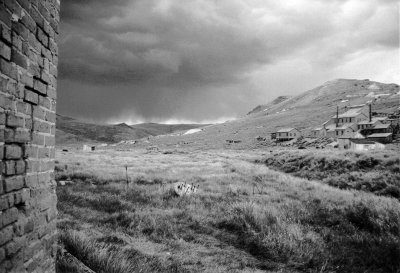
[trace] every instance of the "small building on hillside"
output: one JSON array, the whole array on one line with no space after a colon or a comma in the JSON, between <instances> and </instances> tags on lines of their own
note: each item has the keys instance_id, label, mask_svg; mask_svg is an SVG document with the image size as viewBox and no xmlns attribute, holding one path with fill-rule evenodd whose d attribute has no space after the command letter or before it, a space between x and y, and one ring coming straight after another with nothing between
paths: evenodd
<instances>
[{"instance_id":1,"label":"small building on hillside","mask_svg":"<svg viewBox=\"0 0 400 273\"><path fill-rule=\"evenodd\" d=\"M349 149L355 151L362 151L377 150L381 150L385 149L385 145L380 143L376 142L366 139L350 139L350 144Z\"/></svg>"},{"instance_id":2,"label":"small building on hillside","mask_svg":"<svg viewBox=\"0 0 400 273\"><path fill-rule=\"evenodd\" d=\"M359 130L372 128L377 125L380 124L382 124L381 120L377 118L372 118L371 120L367 119L362 121L357 124Z\"/></svg>"},{"instance_id":3,"label":"small building on hillside","mask_svg":"<svg viewBox=\"0 0 400 273\"><path fill-rule=\"evenodd\" d=\"M335 124L339 125L347 123L358 123L366 119L368 119L370 110L369 106L365 104L361 105L357 105L353 106L345 107L345 112L341 114L338 113L332 117L329 123L331 124Z\"/></svg>"},{"instance_id":4,"label":"small building on hillside","mask_svg":"<svg viewBox=\"0 0 400 273\"><path fill-rule=\"evenodd\" d=\"M346 123L338 126L335 125L337 124L331 124L325 127L326 129L326 137L336 138L343 137L347 136L348 137L352 136L357 130L357 124L355 123Z\"/></svg>"},{"instance_id":5,"label":"small building on hillside","mask_svg":"<svg viewBox=\"0 0 400 273\"><path fill-rule=\"evenodd\" d=\"M383 144L390 143L393 141L393 134L391 133L375 133L368 136L367 137L368 140L378 142Z\"/></svg>"},{"instance_id":6,"label":"small building on hillside","mask_svg":"<svg viewBox=\"0 0 400 273\"><path fill-rule=\"evenodd\" d=\"M300 131L294 128L282 128L276 132L276 140L281 141L285 141L294 139L300 137L301 135Z\"/></svg>"},{"instance_id":7,"label":"small building on hillside","mask_svg":"<svg viewBox=\"0 0 400 273\"><path fill-rule=\"evenodd\" d=\"M319 127L321 128L315 128L311 130L311 137L315 138L324 137L326 136L326 129L323 127Z\"/></svg>"},{"instance_id":8,"label":"small building on hillside","mask_svg":"<svg viewBox=\"0 0 400 273\"><path fill-rule=\"evenodd\" d=\"M391 124L379 124L375 125L372 129L372 132L375 133L393 133L393 128Z\"/></svg>"},{"instance_id":9,"label":"small building on hillside","mask_svg":"<svg viewBox=\"0 0 400 273\"><path fill-rule=\"evenodd\" d=\"M85 144L85 146L84 144L82 150L86 152L93 151L97 150L96 149L96 146L90 146Z\"/></svg>"}]
</instances>

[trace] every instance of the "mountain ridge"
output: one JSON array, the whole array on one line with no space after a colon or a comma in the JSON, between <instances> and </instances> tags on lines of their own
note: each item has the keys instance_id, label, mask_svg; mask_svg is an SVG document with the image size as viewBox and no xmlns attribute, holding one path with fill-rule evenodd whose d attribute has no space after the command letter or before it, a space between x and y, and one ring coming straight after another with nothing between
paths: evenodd
<instances>
[{"instance_id":1,"label":"mountain ridge","mask_svg":"<svg viewBox=\"0 0 400 273\"><path fill-rule=\"evenodd\" d=\"M57 145L84 143L115 143L127 140L135 140L151 136L155 136L183 131L206 126L202 124L175 124L171 125L152 123L145 123L130 125L123 123L106 125L108 124L97 124L83 121L73 118L57 114L56 131L56 141Z\"/></svg>"}]
</instances>

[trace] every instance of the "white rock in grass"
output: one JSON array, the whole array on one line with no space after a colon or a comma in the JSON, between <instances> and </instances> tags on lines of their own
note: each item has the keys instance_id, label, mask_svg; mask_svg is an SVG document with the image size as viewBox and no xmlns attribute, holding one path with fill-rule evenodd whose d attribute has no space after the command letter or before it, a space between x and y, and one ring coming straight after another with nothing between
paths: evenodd
<instances>
[{"instance_id":1,"label":"white rock in grass","mask_svg":"<svg viewBox=\"0 0 400 273\"><path fill-rule=\"evenodd\" d=\"M199 185L188 184L183 182L178 182L174 184L174 190L175 192L178 196L189 195L197 192Z\"/></svg>"}]
</instances>

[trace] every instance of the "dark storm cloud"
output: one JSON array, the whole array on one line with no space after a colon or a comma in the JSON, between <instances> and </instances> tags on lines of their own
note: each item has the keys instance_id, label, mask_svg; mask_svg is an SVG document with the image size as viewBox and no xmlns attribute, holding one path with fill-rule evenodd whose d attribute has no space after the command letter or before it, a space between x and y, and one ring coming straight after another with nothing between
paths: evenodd
<instances>
[{"instance_id":1,"label":"dark storm cloud","mask_svg":"<svg viewBox=\"0 0 400 273\"><path fill-rule=\"evenodd\" d=\"M76 115L100 119L131 117L136 116L145 119L182 118L198 120L237 115L259 101L273 86L265 87L256 82L253 75L272 69L288 59L303 59L318 70L337 67L359 52L375 50L392 50L398 47L398 16L396 1L372 1L340 0L332 1L312 0L284 1L250 0L188 0L184 1L164 0L66 0L62 1L60 52L60 83L59 87L60 105L59 110L68 112L67 102L77 105ZM73 100L72 93L85 93L86 100ZM115 94L113 102L109 102L110 92ZM78 105L88 105L85 111ZM327 79L315 79L319 83ZM103 105L108 103L106 112Z\"/></svg>"}]
</instances>

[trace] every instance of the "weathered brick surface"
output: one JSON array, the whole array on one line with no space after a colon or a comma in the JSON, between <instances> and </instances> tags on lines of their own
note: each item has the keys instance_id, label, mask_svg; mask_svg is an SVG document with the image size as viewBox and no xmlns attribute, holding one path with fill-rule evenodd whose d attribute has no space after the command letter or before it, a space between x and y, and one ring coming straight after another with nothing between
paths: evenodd
<instances>
[{"instance_id":1,"label":"weathered brick surface","mask_svg":"<svg viewBox=\"0 0 400 273\"><path fill-rule=\"evenodd\" d=\"M54 260L56 239L56 198L54 188L54 172L56 100L58 53L57 41L60 6L60 0L0 0L0 175L0 272L55 272Z\"/></svg>"}]
</instances>

